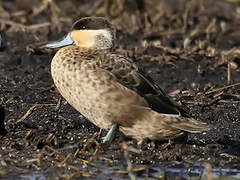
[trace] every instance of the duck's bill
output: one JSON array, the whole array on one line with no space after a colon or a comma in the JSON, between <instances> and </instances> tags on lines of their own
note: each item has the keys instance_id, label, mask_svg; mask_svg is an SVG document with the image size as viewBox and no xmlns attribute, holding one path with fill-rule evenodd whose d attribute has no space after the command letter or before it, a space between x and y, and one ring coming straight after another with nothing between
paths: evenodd
<instances>
[{"instance_id":1,"label":"duck's bill","mask_svg":"<svg viewBox=\"0 0 240 180\"><path fill-rule=\"evenodd\" d=\"M74 41L71 39L70 34L70 33L68 34L62 39L58 41L51 43L50 43L44 46L47 48L57 48L65 46L72 45L74 44Z\"/></svg>"}]
</instances>

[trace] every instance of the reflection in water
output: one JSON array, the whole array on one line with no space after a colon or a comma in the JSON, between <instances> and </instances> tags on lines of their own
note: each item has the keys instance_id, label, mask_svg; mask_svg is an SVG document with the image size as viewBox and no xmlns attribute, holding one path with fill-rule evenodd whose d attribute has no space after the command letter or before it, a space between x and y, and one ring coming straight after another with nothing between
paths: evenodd
<instances>
[{"instance_id":1,"label":"reflection in water","mask_svg":"<svg viewBox=\"0 0 240 180\"><path fill-rule=\"evenodd\" d=\"M137 179L142 180L147 178L148 179L153 179L160 178L168 180L169 179L174 179L199 180L199 179L203 180L207 179L207 173L205 169L203 168L167 168L151 167L153 168L148 168L149 170L145 172L135 174ZM223 180L235 180L240 179L240 170L234 169L227 169L213 168L212 171L213 179L216 180L220 179ZM111 177L112 180L118 179L119 180L124 180L129 179L128 175L126 174L120 174L116 173L116 169L119 169L119 165L118 168L116 167L101 169L98 175L97 173L95 178L88 178L91 179L106 179L110 177ZM24 174L20 175L20 178L26 180L45 180L50 178L48 177L55 177L59 175L60 174L57 175L56 171L52 170L48 170L48 172L46 173L39 173L33 172L35 173ZM81 179L81 177L76 177L76 179ZM97 169L99 170L99 166Z\"/></svg>"},{"instance_id":2,"label":"reflection in water","mask_svg":"<svg viewBox=\"0 0 240 180\"><path fill-rule=\"evenodd\" d=\"M26 174L20 175L20 178L24 180L46 180L47 177L42 173L33 173L29 174Z\"/></svg>"}]
</instances>

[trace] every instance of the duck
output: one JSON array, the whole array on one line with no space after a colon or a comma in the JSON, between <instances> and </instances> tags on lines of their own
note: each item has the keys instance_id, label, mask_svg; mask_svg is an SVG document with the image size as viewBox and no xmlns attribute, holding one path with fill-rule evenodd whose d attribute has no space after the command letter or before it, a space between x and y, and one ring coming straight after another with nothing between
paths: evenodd
<instances>
[{"instance_id":1,"label":"duck","mask_svg":"<svg viewBox=\"0 0 240 180\"><path fill-rule=\"evenodd\" d=\"M200 121L188 116L182 108L168 96L166 92L160 88L150 76L146 75L140 67L136 65L132 59L119 54L115 53L116 39L116 29L106 17L85 17L76 21L68 34L58 41L47 44L45 48L60 48L56 53L51 62L51 73L54 83L61 95L65 98L67 102L91 122L100 128L108 131L106 136L102 138L103 143L110 142L114 139L115 134L118 130L128 137L135 139L140 145L144 139L157 140L170 140L179 137L186 133L198 133L209 130L211 127L207 123Z\"/></svg>"}]
</instances>

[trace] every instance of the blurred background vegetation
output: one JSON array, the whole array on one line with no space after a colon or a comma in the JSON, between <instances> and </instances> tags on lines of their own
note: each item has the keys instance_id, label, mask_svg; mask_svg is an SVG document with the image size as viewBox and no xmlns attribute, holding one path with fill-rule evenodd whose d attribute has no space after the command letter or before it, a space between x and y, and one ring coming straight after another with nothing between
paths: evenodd
<instances>
[{"instance_id":1,"label":"blurred background vegetation","mask_svg":"<svg viewBox=\"0 0 240 180\"><path fill-rule=\"evenodd\" d=\"M173 47L182 47L184 39L187 38L196 45L200 41L204 40L201 46L213 45L215 47L222 49L229 49L236 45L240 45L240 1L236 0L183 0L95 0L32 0L13 0L9 1L0 1L0 31L17 31L21 28L39 29L38 27L50 26L51 31L55 32L68 31L72 23L79 18L87 16L102 16L109 17L119 30L132 34L138 35L138 39L161 40L161 44ZM29 26L42 23L44 26ZM174 41L167 40L173 38Z\"/></svg>"}]
</instances>

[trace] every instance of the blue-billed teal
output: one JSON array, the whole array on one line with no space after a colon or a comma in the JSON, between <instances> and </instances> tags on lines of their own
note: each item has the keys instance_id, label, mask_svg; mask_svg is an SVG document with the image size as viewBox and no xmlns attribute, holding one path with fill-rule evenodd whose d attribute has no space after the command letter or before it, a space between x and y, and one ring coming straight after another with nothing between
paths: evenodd
<instances>
[{"instance_id":1,"label":"blue-billed teal","mask_svg":"<svg viewBox=\"0 0 240 180\"><path fill-rule=\"evenodd\" d=\"M103 139L104 142L111 141L117 128L127 136L134 138L140 143L145 137L154 140L172 139L182 135L184 132L197 133L208 130L210 128L207 124L188 117L184 117L182 111L156 83L152 79L148 77L136 66L132 60L122 55L113 52L115 45L115 29L111 23L105 18L99 17L86 17L75 22L71 30L62 40L46 45L49 48L57 48L62 47L56 54L53 59L51 65L51 71L54 82L61 95L76 109L89 120L101 129L109 130L108 134Z\"/></svg>"}]
</instances>

